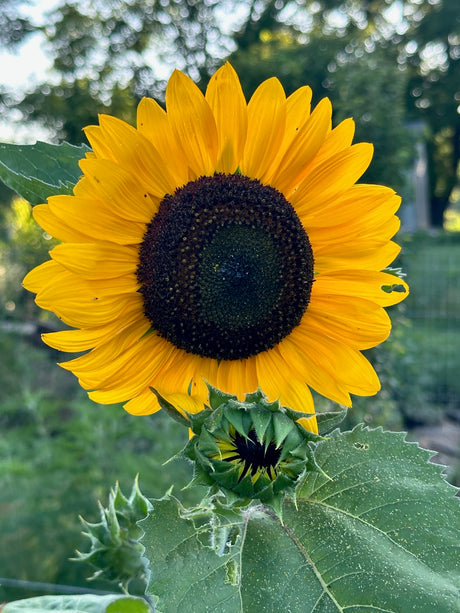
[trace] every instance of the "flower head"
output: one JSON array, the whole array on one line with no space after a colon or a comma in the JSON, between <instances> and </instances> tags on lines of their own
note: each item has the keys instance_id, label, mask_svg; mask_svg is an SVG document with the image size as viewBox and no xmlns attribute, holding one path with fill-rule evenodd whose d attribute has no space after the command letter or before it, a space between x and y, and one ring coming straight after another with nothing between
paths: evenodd
<instances>
[{"instance_id":1,"label":"flower head","mask_svg":"<svg viewBox=\"0 0 460 613\"><path fill-rule=\"evenodd\" d=\"M35 208L35 218L45 230L63 242L50 252L51 259L29 273L23 284L37 295L36 304L55 313L73 329L44 335L45 342L62 351L87 353L61 365L75 374L92 399L103 404L125 401L126 411L140 415L154 412L160 407L151 387L181 412L196 413L202 409L208 394L206 382L241 399L260 387L271 401L313 414L312 388L342 405L351 405L350 394L370 395L379 391L378 377L360 351L380 344L392 328L384 308L402 300L408 292L406 284L398 280L399 291L391 291L395 278L381 271L393 261L400 248L390 240L400 226L395 214L401 200L390 188L356 183L372 159L372 145L365 143L351 145L355 126L350 119L331 129L331 104L325 98L310 112L311 89L303 86L287 98L277 78L263 82L247 104L234 69L227 63L212 76L205 95L181 72L174 72L166 89L166 112L152 99L144 98L138 107L137 128L103 114L98 125L85 129L93 151L80 163L83 174L72 195L55 196ZM315 418L305 419L306 429L315 430Z\"/></svg>"}]
</instances>

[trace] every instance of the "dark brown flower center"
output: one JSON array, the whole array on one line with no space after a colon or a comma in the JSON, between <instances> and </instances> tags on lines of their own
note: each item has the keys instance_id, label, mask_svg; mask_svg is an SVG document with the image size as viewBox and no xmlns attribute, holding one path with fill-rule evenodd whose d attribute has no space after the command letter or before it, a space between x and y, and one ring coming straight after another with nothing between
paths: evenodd
<instances>
[{"instance_id":1,"label":"dark brown flower center","mask_svg":"<svg viewBox=\"0 0 460 613\"><path fill-rule=\"evenodd\" d=\"M145 314L159 334L178 347L194 354L219 360L243 359L272 348L290 333L300 322L309 302L313 280L313 254L307 235L291 204L276 189L244 176L218 174L193 181L163 199L158 212L149 224L140 249L140 260L137 272L144 301Z\"/></svg>"}]
</instances>

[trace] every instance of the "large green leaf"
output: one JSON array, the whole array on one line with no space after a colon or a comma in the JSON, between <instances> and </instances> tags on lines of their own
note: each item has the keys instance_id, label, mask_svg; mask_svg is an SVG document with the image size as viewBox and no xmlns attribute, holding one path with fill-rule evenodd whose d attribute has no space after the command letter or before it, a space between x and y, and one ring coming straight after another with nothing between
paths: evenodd
<instances>
[{"instance_id":1,"label":"large green leaf","mask_svg":"<svg viewBox=\"0 0 460 613\"><path fill-rule=\"evenodd\" d=\"M0 179L33 205L46 202L46 198L52 195L71 193L73 187L82 174L77 163L89 149L86 145L76 146L65 143L56 145L38 142L33 145L19 145L0 143Z\"/></svg>"},{"instance_id":2,"label":"large green leaf","mask_svg":"<svg viewBox=\"0 0 460 613\"><path fill-rule=\"evenodd\" d=\"M329 439L318 444L316 460L330 478L311 472L300 489L296 506L290 502L285 504L282 524L271 511L261 506L244 511L237 526L219 526L219 515L210 516L208 525L184 519L184 513L174 500L161 500L152 516L144 522L146 555L151 561L150 593L158 597L158 610L162 613L191 613L212 611L226 613L276 613L280 611L296 613L460 613L460 506L453 487L444 480L441 467L428 461L432 453L404 441L404 435L359 427L350 433L334 432ZM222 547L222 533L229 534L229 545Z\"/></svg>"},{"instance_id":3,"label":"large green leaf","mask_svg":"<svg viewBox=\"0 0 460 613\"><path fill-rule=\"evenodd\" d=\"M51 611L57 612L90 613L150 613L150 607L144 599L116 594L100 595L85 594L81 595L58 595L44 596L14 601L7 604L3 609L3 613L48 613Z\"/></svg>"},{"instance_id":4,"label":"large green leaf","mask_svg":"<svg viewBox=\"0 0 460 613\"><path fill-rule=\"evenodd\" d=\"M176 612L205 613L212 610L221 613L231 613L242 610L242 606L235 572L238 567L238 549L219 556L211 545L210 535L206 526L196 528L195 522L181 517L181 508L174 499L168 498L154 503L154 512L140 524L146 533L142 541L146 549L144 556L151 561L152 580L150 584L151 594L161 597L156 609L157 613Z\"/></svg>"}]
</instances>

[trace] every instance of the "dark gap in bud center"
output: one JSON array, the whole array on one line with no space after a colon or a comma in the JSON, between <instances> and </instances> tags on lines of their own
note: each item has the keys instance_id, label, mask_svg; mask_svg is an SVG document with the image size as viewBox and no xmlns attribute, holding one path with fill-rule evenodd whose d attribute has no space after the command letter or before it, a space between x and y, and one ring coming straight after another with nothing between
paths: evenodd
<instances>
[{"instance_id":1,"label":"dark gap in bud center","mask_svg":"<svg viewBox=\"0 0 460 613\"><path fill-rule=\"evenodd\" d=\"M275 443L272 441L267 445L258 441L254 430L250 430L248 437L245 437L238 432L235 434L234 441L237 453L231 457L227 457L225 461L240 461L243 465L243 470L239 478L239 483L249 472L253 477L261 469L265 470L270 478L274 480L277 474L276 469L277 464L281 455L281 449L277 449Z\"/></svg>"}]
</instances>

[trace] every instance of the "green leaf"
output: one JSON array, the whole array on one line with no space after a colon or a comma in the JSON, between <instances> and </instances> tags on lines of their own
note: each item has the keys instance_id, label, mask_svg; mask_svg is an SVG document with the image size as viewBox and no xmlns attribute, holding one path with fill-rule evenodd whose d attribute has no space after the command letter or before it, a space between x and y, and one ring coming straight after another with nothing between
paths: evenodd
<instances>
[{"instance_id":1,"label":"green leaf","mask_svg":"<svg viewBox=\"0 0 460 613\"><path fill-rule=\"evenodd\" d=\"M404 440L404 434L357 427L351 432L333 432L328 439L318 443L315 455L318 464L331 480L319 473L309 473L297 494L297 504L284 503L283 525L272 511L261 505L241 510L241 519L234 521L227 548L217 553L215 532L222 529L219 516L214 512L207 527L202 523L197 530L172 500L157 503L155 513L144 522L146 555L151 561L151 579L148 592L158 597L158 609L161 613L218 611L224 613L271 613L279 611L304 613L460 613L460 506L453 487L444 480L441 467L429 462L432 453Z\"/></svg>"},{"instance_id":2,"label":"green leaf","mask_svg":"<svg viewBox=\"0 0 460 613\"><path fill-rule=\"evenodd\" d=\"M186 613L204 613L211 611L222 613L231 613L242 610L238 586L238 551L220 555L207 543L208 537L207 524L200 522L196 529L193 520L182 518L181 508L173 498L166 498L155 502L153 514L140 524L145 532L142 541L146 549L144 556L150 560L151 581L147 592L159 598L156 608L156 613ZM221 545L222 538L217 538L217 542Z\"/></svg>"},{"instance_id":3,"label":"green leaf","mask_svg":"<svg viewBox=\"0 0 460 613\"><path fill-rule=\"evenodd\" d=\"M341 423L345 418L347 414L347 407L335 412L331 412L317 413L317 417L318 431L319 435L325 436L329 433Z\"/></svg>"},{"instance_id":4,"label":"green leaf","mask_svg":"<svg viewBox=\"0 0 460 613\"><path fill-rule=\"evenodd\" d=\"M33 205L45 202L48 196L59 194L67 194L72 193L72 189L82 175L77 162L90 150L86 145L76 146L66 143L56 145L38 142L33 145L19 145L0 143L0 179Z\"/></svg>"},{"instance_id":5,"label":"green leaf","mask_svg":"<svg viewBox=\"0 0 460 613\"><path fill-rule=\"evenodd\" d=\"M51 611L59 612L92 613L150 613L151 609L145 599L116 594L100 595L85 594L83 595L59 595L43 596L15 601L6 604L3 609L3 613L43 613Z\"/></svg>"}]
</instances>

